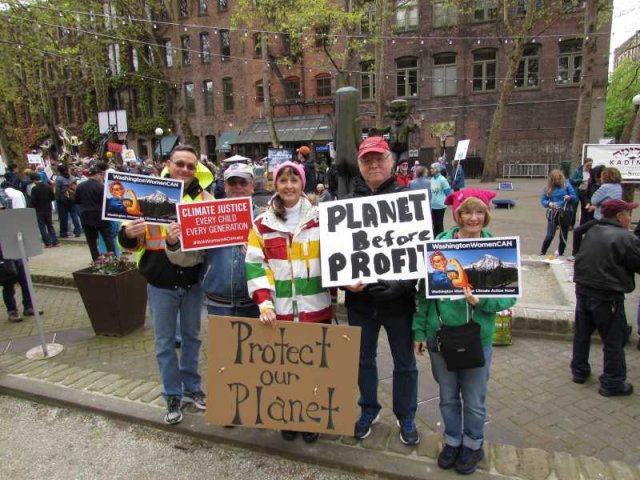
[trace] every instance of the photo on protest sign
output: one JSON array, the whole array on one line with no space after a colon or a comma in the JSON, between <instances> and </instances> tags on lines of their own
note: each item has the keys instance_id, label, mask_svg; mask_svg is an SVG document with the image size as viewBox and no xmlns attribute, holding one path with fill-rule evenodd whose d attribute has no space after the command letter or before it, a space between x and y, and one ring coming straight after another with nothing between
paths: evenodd
<instances>
[{"instance_id":1,"label":"photo on protest sign","mask_svg":"<svg viewBox=\"0 0 640 480\"><path fill-rule=\"evenodd\" d=\"M640 144L584 144L582 160L584 162L588 158L593 159L593 166L603 165L605 167L615 167L620 171L623 181L632 181L636 182L640 180Z\"/></svg>"},{"instance_id":2,"label":"photo on protest sign","mask_svg":"<svg viewBox=\"0 0 640 480\"><path fill-rule=\"evenodd\" d=\"M358 371L360 344L360 328L346 326L279 321L274 328L261 324L258 319L215 316L209 316L208 332L209 346L207 373L208 406L205 418L207 422L219 425L326 433L340 435L353 435L353 425L357 419Z\"/></svg>"},{"instance_id":3,"label":"photo on protest sign","mask_svg":"<svg viewBox=\"0 0 640 480\"><path fill-rule=\"evenodd\" d=\"M221 247L246 243L252 226L252 202L250 197L241 197L216 200L204 202L182 203L178 205L178 217L181 228L181 249L185 251Z\"/></svg>"},{"instance_id":4,"label":"photo on protest sign","mask_svg":"<svg viewBox=\"0 0 640 480\"><path fill-rule=\"evenodd\" d=\"M177 220L177 204L181 201L183 194L183 181L179 180L111 171L107 171L105 177L102 218L106 220L127 221L143 218L149 224L168 224Z\"/></svg>"},{"instance_id":5,"label":"photo on protest sign","mask_svg":"<svg viewBox=\"0 0 640 480\"><path fill-rule=\"evenodd\" d=\"M425 242L433 239L433 228L427 190L415 190L396 193L329 202L319 203L322 285L328 287L350 285L360 281L364 283L373 283L379 280L403 280L425 278L425 268L423 254Z\"/></svg>"},{"instance_id":6,"label":"photo on protest sign","mask_svg":"<svg viewBox=\"0 0 640 480\"><path fill-rule=\"evenodd\" d=\"M476 297L521 297L521 276L519 242L519 237L490 238L449 240L438 240L427 242L425 258L427 264L426 291L427 298L450 298L464 296L463 289L468 286Z\"/></svg>"},{"instance_id":7,"label":"photo on protest sign","mask_svg":"<svg viewBox=\"0 0 640 480\"><path fill-rule=\"evenodd\" d=\"M287 161L293 161L293 151L290 149L286 149L268 148L268 167L271 172L277 165L278 165Z\"/></svg>"}]
</instances>

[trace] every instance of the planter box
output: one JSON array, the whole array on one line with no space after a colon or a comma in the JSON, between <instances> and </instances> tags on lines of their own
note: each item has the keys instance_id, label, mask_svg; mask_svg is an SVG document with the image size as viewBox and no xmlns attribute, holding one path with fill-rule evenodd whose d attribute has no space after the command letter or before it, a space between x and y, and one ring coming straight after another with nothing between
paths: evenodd
<instances>
[{"instance_id":1,"label":"planter box","mask_svg":"<svg viewBox=\"0 0 640 480\"><path fill-rule=\"evenodd\" d=\"M146 281L136 268L116 275L108 275L92 273L87 268L72 273L94 331L97 335L122 336L144 326L147 300Z\"/></svg>"}]
</instances>

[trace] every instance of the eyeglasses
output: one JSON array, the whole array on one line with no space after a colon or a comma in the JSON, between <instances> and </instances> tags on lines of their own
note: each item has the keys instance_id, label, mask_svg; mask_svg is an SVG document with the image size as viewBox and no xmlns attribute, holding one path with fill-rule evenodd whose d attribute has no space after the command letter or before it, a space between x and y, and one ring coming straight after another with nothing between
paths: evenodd
<instances>
[{"instance_id":1,"label":"eyeglasses","mask_svg":"<svg viewBox=\"0 0 640 480\"><path fill-rule=\"evenodd\" d=\"M236 177L232 177L228 179L227 178L226 183L231 186L245 186L249 184L249 182L247 179Z\"/></svg>"},{"instance_id":2,"label":"eyeglasses","mask_svg":"<svg viewBox=\"0 0 640 480\"><path fill-rule=\"evenodd\" d=\"M177 168L183 169L185 168L190 171L195 171L197 167L198 166L194 163L188 163L181 160L177 161L170 160Z\"/></svg>"}]
</instances>

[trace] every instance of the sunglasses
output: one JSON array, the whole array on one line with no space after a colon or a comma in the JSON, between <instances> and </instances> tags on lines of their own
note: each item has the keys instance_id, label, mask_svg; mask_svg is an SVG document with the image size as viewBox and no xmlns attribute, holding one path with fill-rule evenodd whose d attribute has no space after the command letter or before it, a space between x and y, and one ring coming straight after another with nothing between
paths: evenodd
<instances>
[{"instance_id":1,"label":"sunglasses","mask_svg":"<svg viewBox=\"0 0 640 480\"><path fill-rule=\"evenodd\" d=\"M190 171L195 171L197 167L196 164L192 163L188 163L180 160L179 161L175 161L171 160L172 163L178 168L183 169L185 168Z\"/></svg>"}]
</instances>

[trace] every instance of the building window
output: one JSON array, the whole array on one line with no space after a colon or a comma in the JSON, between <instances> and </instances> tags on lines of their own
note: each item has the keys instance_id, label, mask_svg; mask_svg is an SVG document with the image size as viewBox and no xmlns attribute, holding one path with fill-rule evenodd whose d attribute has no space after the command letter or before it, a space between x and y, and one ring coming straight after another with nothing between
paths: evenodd
<instances>
[{"instance_id":1,"label":"building window","mask_svg":"<svg viewBox=\"0 0 640 480\"><path fill-rule=\"evenodd\" d=\"M524 48L522 57L518 65L515 80L515 88L520 89L535 88L539 88L539 73L540 51L540 45L527 44Z\"/></svg>"},{"instance_id":2,"label":"building window","mask_svg":"<svg viewBox=\"0 0 640 480\"><path fill-rule=\"evenodd\" d=\"M418 62L416 58L404 58L396 61L396 97L409 97L417 95L418 85L417 79L418 77Z\"/></svg>"},{"instance_id":3,"label":"building window","mask_svg":"<svg viewBox=\"0 0 640 480\"><path fill-rule=\"evenodd\" d=\"M55 125L60 123L59 110L59 102L57 97L52 97L51 110L52 108L53 117ZM15 115L15 109L13 114L14 118L12 120L12 124L14 124L14 126L16 122Z\"/></svg>"},{"instance_id":4,"label":"building window","mask_svg":"<svg viewBox=\"0 0 640 480\"><path fill-rule=\"evenodd\" d=\"M149 45L145 45L145 58L148 64L150 65L154 65L155 63L155 58L154 54L153 47Z\"/></svg>"},{"instance_id":5,"label":"building window","mask_svg":"<svg viewBox=\"0 0 640 480\"><path fill-rule=\"evenodd\" d=\"M297 77L289 77L284 80L285 92L285 96L286 100L291 101L297 100L301 98L300 85L300 79Z\"/></svg>"},{"instance_id":6,"label":"building window","mask_svg":"<svg viewBox=\"0 0 640 480\"><path fill-rule=\"evenodd\" d=\"M561 41L559 45L558 72L557 83L561 85L575 85L580 83L582 67L582 40L578 39Z\"/></svg>"},{"instance_id":7,"label":"building window","mask_svg":"<svg viewBox=\"0 0 640 480\"><path fill-rule=\"evenodd\" d=\"M130 88L130 110L133 118L135 119L140 118L141 114L140 113L139 97L139 93L137 88Z\"/></svg>"},{"instance_id":8,"label":"building window","mask_svg":"<svg viewBox=\"0 0 640 480\"><path fill-rule=\"evenodd\" d=\"M204 103L204 107L205 115L214 115L214 94L213 81L209 80L205 80L203 83Z\"/></svg>"},{"instance_id":9,"label":"building window","mask_svg":"<svg viewBox=\"0 0 640 480\"><path fill-rule=\"evenodd\" d=\"M71 70L69 66L65 64L62 69L64 78L67 80L71 80L72 78L72 74ZM24 81L24 74L21 64L20 66L19 64L20 68L17 72L17 76L23 81Z\"/></svg>"},{"instance_id":10,"label":"building window","mask_svg":"<svg viewBox=\"0 0 640 480\"><path fill-rule=\"evenodd\" d=\"M456 59L456 55L451 53L446 53L434 56L432 77L432 94L435 96L442 96L455 95L456 93L457 82Z\"/></svg>"},{"instance_id":11,"label":"building window","mask_svg":"<svg viewBox=\"0 0 640 480\"><path fill-rule=\"evenodd\" d=\"M115 5L108 1L103 4L103 8L105 28L108 30L112 29L116 23L117 19L116 20L117 13Z\"/></svg>"},{"instance_id":12,"label":"building window","mask_svg":"<svg viewBox=\"0 0 640 480\"><path fill-rule=\"evenodd\" d=\"M189 82L184 84L184 97L186 114L192 116L190 115L195 115L196 111L195 98L195 91L193 83Z\"/></svg>"},{"instance_id":13,"label":"building window","mask_svg":"<svg viewBox=\"0 0 640 480\"><path fill-rule=\"evenodd\" d=\"M517 10L517 14L521 15L525 15L527 10L527 6L528 0L518 0ZM537 10L542 8L542 0L536 0L535 5L535 9Z\"/></svg>"},{"instance_id":14,"label":"building window","mask_svg":"<svg viewBox=\"0 0 640 480\"><path fill-rule=\"evenodd\" d=\"M417 0L396 0L396 31L402 32L416 30L418 25L418 4Z\"/></svg>"},{"instance_id":15,"label":"building window","mask_svg":"<svg viewBox=\"0 0 640 480\"><path fill-rule=\"evenodd\" d=\"M367 5L360 22L360 27L362 35L369 35L375 33L376 15L376 10L375 3L372 2Z\"/></svg>"},{"instance_id":16,"label":"building window","mask_svg":"<svg viewBox=\"0 0 640 480\"><path fill-rule=\"evenodd\" d=\"M218 0L218 11L226 11L228 7L228 0Z\"/></svg>"},{"instance_id":17,"label":"building window","mask_svg":"<svg viewBox=\"0 0 640 480\"><path fill-rule=\"evenodd\" d=\"M254 57L261 57L262 53L261 33L254 33L253 36L254 53Z\"/></svg>"},{"instance_id":18,"label":"building window","mask_svg":"<svg viewBox=\"0 0 640 480\"><path fill-rule=\"evenodd\" d=\"M137 151L138 157L144 158L148 157L148 149L146 144L146 140L142 139L138 139L137 142Z\"/></svg>"},{"instance_id":19,"label":"building window","mask_svg":"<svg viewBox=\"0 0 640 480\"><path fill-rule=\"evenodd\" d=\"M375 100L375 83L374 62L365 62L360 65L361 70L360 75L360 82L361 100Z\"/></svg>"},{"instance_id":20,"label":"building window","mask_svg":"<svg viewBox=\"0 0 640 480\"><path fill-rule=\"evenodd\" d=\"M173 93L172 89L168 88L164 90L166 115L169 116L173 116L175 113L175 107Z\"/></svg>"},{"instance_id":21,"label":"building window","mask_svg":"<svg viewBox=\"0 0 640 480\"><path fill-rule=\"evenodd\" d=\"M480 50L473 53L473 91L475 92L492 91L496 89L496 73L497 69L496 54L496 50Z\"/></svg>"},{"instance_id":22,"label":"building window","mask_svg":"<svg viewBox=\"0 0 640 480\"><path fill-rule=\"evenodd\" d=\"M332 92L331 91L331 76L328 74L320 74L316 76L316 97L330 97Z\"/></svg>"},{"instance_id":23,"label":"building window","mask_svg":"<svg viewBox=\"0 0 640 480\"><path fill-rule=\"evenodd\" d=\"M181 39L182 60L182 64L185 66L191 65L190 36L182 36Z\"/></svg>"},{"instance_id":24,"label":"building window","mask_svg":"<svg viewBox=\"0 0 640 480\"><path fill-rule=\"evenodd\" d=\"M118 75L121 73L120 64L120 54L119 43L109 45L108 49L109 65L112 75Z\"/></svg>"},{"instance_id":25,"label":"building window","mask_svg":"<svg viewBox=\"0 0 640 480\"><path fill-rule=\"evenodd\" d=\"M573 11L579 8L584 8L586 1L587 0L563 0L562 5L564 10L568 12Z\"/></svg>"},{"instance_id":26,"label":"building window","mask_svg":"<svg viewBox=\"0 0 640 480\"><path fill-rule=\"evenodd\" d=\"M233 88L232 77L226 77L222 79L223 99L223 106L225 112L232 112L234 109Z\"/></svg>"},{"instance_id":27,"label":"building window","mask_svg":"<svg viewBox=\"0 0 640 480\"><path fill-rule=\"evenodd\" d=\"M230 47L230 34L229 30L220 30L220 52L222 56L222 60L228 60L231 54Z\"/></svg>"},{"instance_id":28,"label":"building window","mask_svg":"<svg viewBox=\"0 0 640 480\"><path fill-rule=\"evenodd\" d=\"M207 149L207 156L210 160L215 158L216 154L215 147L216 149L216 139L214 135L208 135L205 137Z\"/></svg>"},{"instance_id":29,"label":"building window","mask_svg":"<svg viewBox=\"0 0 640 480\"><path fill-rule=\"evenodd\" d=\"M210 40L209 33L203 31L200 35L200 55L202 64L207 64L211 63L211 57Z\"/></svg>"},{"instance_id":30,"label":"building window","mask_svg":"<svg viewBox=\"0 0 640 480\"><path fill-rule=\"evenodd\" d=\"M131 65L131 69L134 73L139 71L139 63L137 49L133 47L131 47L130 52Z\"/></svg>"},{"instance_id":31,"label":"building window","mask_svg":"<svg viewBox=\"0 0 640 480\"><path fill-rule=\"evenodd\" d=\"M255 98L256 102L261 103L265 102L264 101L264 91L263 84L262 80L260 80L255 83Z\"/></svg>"},{"instance_id":32,"label":"building window","mask_svg":"<svg viewBox=\"0 0 640 480\"><path fill-rule=\"evenodd\" d=\"M145 90L146 112L145 116L149 118L155 117L154 98L154 92L153 87L147 86Z\"/></svg>"},{"instance_id":33,"label":"building window","mask_svg":"<svg viewBox=\"0 0 640 480\"><path fill-rule=\"evenodd\" d=\"M446 0L435 0L433 7L433 25L435 28L452 26L457 25L458 21L458 13L456 9L452 6L447 4Z\"/></svg>"},{"instance_id":34,"label":"building window","mask_svg":"<svg viewBox=\"0 0 640 480\"><path fill-rule=\"evenodd\" d=\"M474 22L480 22L494 20L497 15L497 5L496 0L475 0L474 5Z\"/></svg>"},{"instance_id":35,"label":"building window","mask_svg":"<svg viewBox=\"0 0 640 480\"><path fill-rule=\"evenodd\" d=\"M198 0L198 14L201 15L206 15L208 12L208 0Z\"/></svg>"},{"instance_id":36,"label":"building window","mask_svg":"<svg viewBox=\"0 0 640 480\"><path fill-rule=\"evenodd\" d=\"M66 95L68 96L65 96L65 109L66 121L69 125L74 123L73 100L70 95Z\"/></svg>"},{"instance_id":37,"label":"building window","mask_svg":"<svg viewBox=\"0 0 640 480\"><path fill-rule=\"evenodd\" d=\"M178 0L179 9L179 13L180 17L186 17L189 15L188 6L188 0Z\"/></svg>"},{"instance_id":38,"label":"building window","mask_svg":"<svg viewBox=\"0 0 640 480\"><path fill-rule=\"evenodd\" d=\"M172 41L168 39L166 39L162 42L165 53L164 57L165 59L165 64L168 68L173 66L173 54Z\"/></svg>"},{"instance_id":39,"label":"building window","mask_svg":"<svg viewBox=\"0 0 640 480\"><path fill-rule=\"evenodd\" d=\"M315 33L314 44L316 48L321 48L328 45L329 26L323 26L321 27L315 28Z\"/></svg>"}]
</instances>

